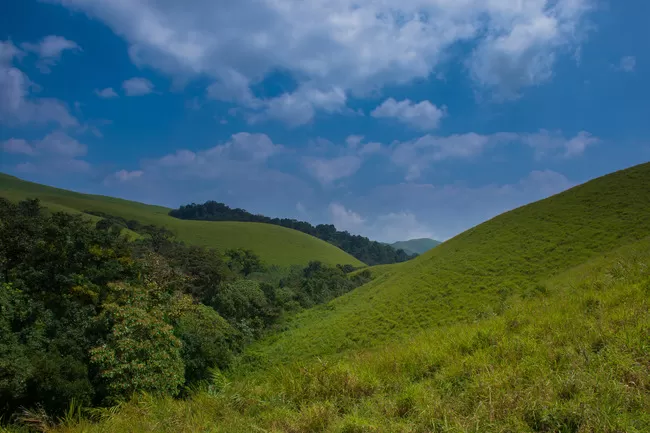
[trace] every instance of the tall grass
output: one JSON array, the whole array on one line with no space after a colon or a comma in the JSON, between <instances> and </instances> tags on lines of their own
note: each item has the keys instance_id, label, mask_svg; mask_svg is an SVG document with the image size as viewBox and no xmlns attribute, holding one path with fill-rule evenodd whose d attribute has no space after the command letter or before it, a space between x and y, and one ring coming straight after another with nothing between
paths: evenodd
<instances>
[{"instance_id":1,"label":"tall grass","mask_svg":"<svg viewBox=\"0 0 650 433\"><path fill-rule=\"evenodd\" d=\"M242 376L220 377L218 386L200 392L187 401L140 396L116 410L106 411L93 422L87 419L51 430L58 432L256 432L582 432L649 432L650 428L650 242L646 239L536 284L522 294L507 298L499 309L490 309L471 323L460 323L431 329L377 349L277 366Z\"/></svg>"}]
</instances>

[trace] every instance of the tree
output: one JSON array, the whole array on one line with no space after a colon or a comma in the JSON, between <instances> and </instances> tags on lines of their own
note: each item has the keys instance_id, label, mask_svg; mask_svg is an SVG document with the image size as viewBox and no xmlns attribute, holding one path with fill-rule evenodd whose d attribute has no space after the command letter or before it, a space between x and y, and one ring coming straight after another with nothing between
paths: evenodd
<instances>
[{"instance_id":1,"label":"tree","mask_svg":"<svg viewBox=\"0 0 650 433\"><path fill-rule=\"evenodd\" d=\"M182 343L173 333L172 327L163 321L155 311L149 312L139 306L108 304L106 308L106 313L112 323L111 332L108 337L107 342L91 350L91 363L99 369L99 377L103 381L107 391L107 400L112 401L130 397L135 391L146 391L151 393L177 395L184 380L184 368L181 352Z\"/></svg>"}]
</instances>

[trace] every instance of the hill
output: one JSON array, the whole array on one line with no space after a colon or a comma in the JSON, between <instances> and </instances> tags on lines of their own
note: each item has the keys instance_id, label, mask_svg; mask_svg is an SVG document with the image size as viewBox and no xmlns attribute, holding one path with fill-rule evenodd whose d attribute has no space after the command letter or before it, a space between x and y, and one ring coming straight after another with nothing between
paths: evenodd
<instances>
[{"instance_id":1,"label":"hill","mask_svg":"<svg viewBox=\"0 0 650 433\"><path fill-rule=\"evenodd\" d=\"M321 224L314 226L307 222L286 218L272 218L262 215L253 214L243 209L237 208L233 209L226 205L215 201L209 201L202 204L192 203L170 211L170 216L187 220L259 222L290 228L314 236L340 248L366 264L372 265L397 263L409 260L413 256L399 249L395 249L389 245L371 240L363 236L350 234L346 231L339 231L333 224Z\"/></svg>"},{"instance_id":2,"label":"hill","mask_svg":"<svg viewBox=\"0 0 650 433\"><path fill-rule=\"evenodd\" d=\"M501 307L471 323L461 323L424 330L374 350L354 351L335 360L326 357L282 366L241 377L227 378L218 374L210 387L186 400L138 396L130 403L95 412L96 422L81 418L73 409L56 431L62 433L214 431L233 433L253 431L350 433L483 432L487 433L614 432L650 432L650 358L648 334L650 327L650 237L594 258L552 278L540 281L531 292L508 299Z\"/></svg>"},{"instance_id":3,"label":"hill","mask_svg":"<svg viewBox=\"0 0 650 433\"><path fill-rule=\"evenodd\" d=\"M382 266L380 275L369 283L321 307L306 311L294 319L287 331L259 343L249 354L252 363L273 364L374 346L410 336L423 330L464 322L472 322L493 314L511 297L532 289L538 281L556 275L593 257L650 235L650 164L644 164L596 179L549 198L530 204L500 215L461 234L413 260L396 265Z\"/></svg>"},{"instance_id":4,"label":"hill","mask_svg":"<svg viewBox=\"0 0 650 433\"><path fill-rule=\"evenodd\" d=\"M412 255L416 254L420 255L426 252L440 244L441 242L428 238L421 238L417 239L413 239L405 241L400 241L390 244L393 248L397 249L401 249L408 254Z\"/></svg>"},{"instance_id":5,"label":"hill","mask_svg":"<svg viewBox=\"0 0 650 433\"><path fill-rule=\"evenodd\" d=\"M168 216L170 209L164 207L150 205L104 196L84 194L51 187L22 180L15 177L0 173L0 196L15 201L27 198L37 198L41 200L42 205L52 210L69 212L98 211L128 219L134 219L142 223L166 227L172 231L178 239L189 244L216 248L223 250L231 248L241 248L253 250L268 264L281 266L297 264L305 265L313 259L328 264L349 264L355 266L365 266L362 262L329 243L295 230L269 224L246 222L215 222L182 220Z\"/></svg>"}]
</instances>

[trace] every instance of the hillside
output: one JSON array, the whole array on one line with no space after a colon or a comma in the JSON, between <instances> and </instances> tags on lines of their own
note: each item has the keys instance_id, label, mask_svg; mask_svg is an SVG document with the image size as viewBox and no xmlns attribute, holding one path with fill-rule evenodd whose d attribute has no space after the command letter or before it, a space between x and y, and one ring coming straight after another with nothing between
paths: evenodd
<instances>
[{"instance_id":1,"label":"hillside","mask_svg":"<svg viewBox=\"0 0 650 433\"><path fill-rule=\"evenodd\" d=\"M530 290L538 281L558 274L595 256L650 235L650 164L644 164L596 179L544 200L510 211L465 232L413 260L398 265L382 266L382 272L375 280L324 306L307 311L296 318L287 330L260 343L248 355L252 364L272 364L374 346L409 336L422 330L464 322L471 322L493 314L512 296Z\"/></svg>"},{"instance_id":2,"label":"hillside","mask_svg":"<svg viewBox=\"0 0 650 433\"><path fill-rule=\"evenodd\" d=\"M137 220L145 224L152 224L166 227L173 231L178 239L189 244L221 249L238 248L250 249L257 253L267 264L278 265L306 264L313 259L329 264L349 264L362 267L363 263L336 247L326 242L298 231L274 225L259 223L190 221L173 218L168 215L170 209L163 207L144 204L105 196L82 194L25 181L12 176L0 173L0 196L16 201L27 198L39 198L44 206L56 211L79 212L90 210Z\"/></svg>"},{"instance_id":3,"label":"hillside","mask_svg":"<svg viewBox=\"0 0 650 433\"><path fill-rule=\"evenodd\" d=\"M413 239L405 241L400 241L390 244L393 248L398 249L403 249L406 253L411 255L416 254L422 254L426 252L440 244L441 242L432 239L426 238L421 238L417 239Z\"/></svg>"},{"instance_id":4,"label":"hillside","mask_svg":"<svg viewBox=\"0 0 650 433\"><path fill-rule=\"evenodd\" d=\"M352 234L346 231L339 231L333 224L321 224L314 226L308 222L287 218L271 218L263 215L253 214L241 208L231 208L223 203L208 201L202 204L192 203L170 211L169 215L183 220L258 222L276 225L300 231L325 241L341 249L361 261L369 265L389 264L403 262L412 258L412 254L408 254L387 244L371 240L366 237Z\"/></svg>"},{"instance_id":5,"label":"hillside","mask_svg":"<svg viewBox=\"0 0 650 433\"><path fill-rule=\"evenodd\" d=\"M618 432L641 433L650 431L650 359L648 333L650 326L650 238L645 238L543 281L524 296L515 296L477 322L429 329L377 349L354 352L337 359L320 358L296 364L276 365L273 369L238 378L216 377L213 386L188 400L155 399L148 395L136 397L131 403L96 412L98 422L80 418L72 410L63 425L53 431L62 433L215 431L230 433L254 431L304 433L311 432L352 433L480 432L485 433Z\"/></svg>"}]
</instances>

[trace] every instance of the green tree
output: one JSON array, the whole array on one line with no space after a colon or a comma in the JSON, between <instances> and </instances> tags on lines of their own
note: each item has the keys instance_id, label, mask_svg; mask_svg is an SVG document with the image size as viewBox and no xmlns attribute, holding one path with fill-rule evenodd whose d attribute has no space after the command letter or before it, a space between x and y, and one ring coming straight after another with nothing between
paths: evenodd
<instances>
[{"instance_id":1,"label":"green tree","mask_svg":"<svg viewBox=\"0 0 650 433\"><path fill-rule=\"evenodd\" d=\"M166 314L158 308L146 309L146 302L130 301L123 305L112 303L104 306L105 317L110 324L111 331L105 343L91 350L91 363L99 369L99 376L107 391L108 400L113 400L130 397L135 391L145 391L160 394L177 395L184 380L184 367L181 355L182 342L173 334L173 328L163 320Z\"/></svg>"}]
</instances>

